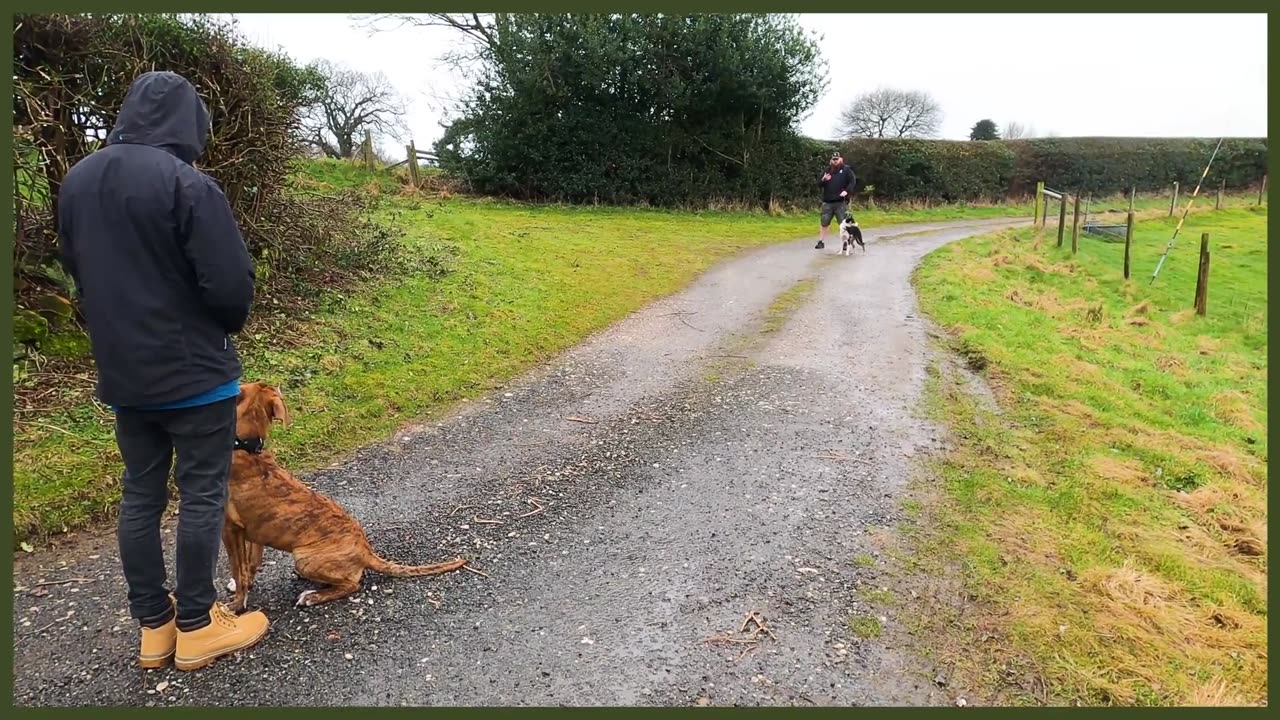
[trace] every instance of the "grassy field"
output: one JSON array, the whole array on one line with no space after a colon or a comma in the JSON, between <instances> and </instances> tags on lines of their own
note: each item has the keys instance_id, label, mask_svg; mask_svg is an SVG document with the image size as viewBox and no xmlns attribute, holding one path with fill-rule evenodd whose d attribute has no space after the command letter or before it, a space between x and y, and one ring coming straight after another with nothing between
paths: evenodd
<instances>
[{"instance_id":1,"label":"grassy field","mask_svg":"<svg viewBox=\"0 0 1280 720\"><path fill-rule=\"evenodd\" d=\"M1266 703L1267 217L1265 209L1236 207L1192 216L1154 286L1147 282L1175 224L1167 218L1139 223L1133 254L1134 280L1121 278L1123 245L1084 236L1078 256L1056 246L1056 236L1027 229L956 243L928 257L915 277L924 311L948 330L953 349L989 381L996 405L965 388L963 374L943 363L933 368L928 409L954 432L957 447L935 467L941 480L910 531L918 544L911 565L962 567L963 587L980 611L920 619L921 629L949 639L938 651L973 683L1007 702L1040 704L1221 705ZM1212 265L1207 317L1195 317L1192 307L1200 232L1211 232Z\"/></svg>"},{"instance_id":2,"label":"grassy field","mask_svg":"<svg viewBox=\"0 0 1280 720\"><path fill-rule=\"evenodd\" d=\"M352 187L387 198L383 210L406 230L405 242L418 270L408 276L387 278L328 301L282 336L252 343L245 352L246 378L281 384L297 421L274 445L287 465L301 471L326 464L363 445L390 436L399 426L486 391L661 296L676 291L714 263L745 248L816 234L815 213L773 215L756 212L672 212L655 210L522 205L495 201L406 197L401 184L390 174L371 175L348 163L322 162L302 166L300 181L312 193ZM70 396L52 411L16 412L14 533L20 538L79 526L111 512L117 500L119 463L112 437L110 412L88 399L93 377L87 371L59 379L54 388ZM858 212L864 227L914 221L1030 214L1028 206L956 206ZM87 352L85 337L68 333L46 343L45 352L66 358Z\"/></svg>"}]
</instances>

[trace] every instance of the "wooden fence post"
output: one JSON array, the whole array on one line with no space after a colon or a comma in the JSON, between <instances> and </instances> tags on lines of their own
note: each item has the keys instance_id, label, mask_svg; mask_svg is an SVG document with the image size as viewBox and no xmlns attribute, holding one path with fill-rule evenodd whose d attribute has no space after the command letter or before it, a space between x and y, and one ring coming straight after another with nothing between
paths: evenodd
<instances>
[{"instance_id":1,"label":"wooden fence post","mask_svg":"<svg viewBox=\"0 0 1280 720\"><path fill-rule=\"evenodd\" d=\"M1134 211L1130 209L1127 215L1127 223L1124 249L1123 270L1123 276L1126 281L1130 278L1131 260L1131 247L1134 233L1135 217Z\"/></svg>"},{"instance_id":2,"label":"wooden fence post","mask_svg":"<svg viewBox=\"0 0 1280 720\"><path fill-rule=\"evenodd\" d=\"M409 173L412 186L416 189L420 187L418 158L416 148L412 140L406 147L407 152L408 166Z\"/></svg>"},{"instance_id":3,"label":"wooden fence post","mask_svg":"<svg viewBox=\"0 0 1280 720\"><path fill-rule=\"evenodd\" d=\"M1057 247L1062 247L1064 242L1065 223L1066 217L1067 195L1064 191L1060 196L1060 209L1058 226Z\"/></svg>"},{"instance_id":4,"label":"wooden fence post","mask_svg":"<svg viewBox=\"0 0 1280 720\"><path fill-rule=\"evenodd\" d=\"M1042 203L1044 199L1043 193L1045 185L1043 181L1037 182L1034 201L1033 216L1033 227L1043 227L1040 217Z\"/></svg>"},{"instance_id":5,"label":"wooden fence post","mask_svg":"<svg viewBox=\"0 0 1280 720\"><path fill-rule=\"evenodd\" d=\"M1172 217L1175 211L1178 197L1179 184L1176 180L1172 185L1171 202L1169 212L1169 216Z\"/></svg>"},{"instance_id":6,"label":"wooden fence post","mask_svg":"<svg viewBox=\"0 0 1280 720\"><path fill-rule=\"evenodd\" d=\"M1079 229L1080 217L1080 196L1077 194L1074 198L1074 215L1073 220L1071 246L1073 255L1077 254L1078 248Z\"/></svg>"},{"instance_id":7,"label":"wooden fence post","mask_svg":"<svg viewBox=\"0 0 1280 720\"><path fill-rule=\"evenodd\" d=\"M371 137L371 133L366 130L363 146L363 150L365 165L367 170L372 171L375 169L374 155Z\"/></svg>"},{"instance_id":8,"label":"wooden fence post","mask_svg":"<svg viewBox=\"0 0 1280 720\"><path fill-rule=\"evenodd\" d=\"M1129 207L1128 209L1131 214L1134 210L1134 206L1136 198L1136 186L1131 188L1129 203Z\"/></svg>"},{"instance_id":9,"label":"wooden fence post","mask_svg":"<svg viewBox=\"0 0 1280 720\"><path fill-rule=\"evenodd\" d=\"M1209 246L1209 233L1203 233L1201 239L1200 258L1195 296L1195 313L1201 317L1207 314L1207 297L1210 259Z\"/></svg>"},{"instance_id":10,"label":"wooden fence post","mask_svg":"<svg viewBox=\"0 0 1280 720\"><path fill-rule=\"evenodd\" d=\"M1225 190L1225 177L1220 181L1215 204L1215 210L1220 210L1222 205L1223 198Z\"/></svg>"},{"instance_id":11,"label":"wooden fence post","mask_svg":"<svg viewBox=\"0 0 1280 720\"><path fill-rule=\"evenodd\" d=\"M1265 173L1260 187L1258 199L1258 205L1260 206L1264 203L1267 185L1268 176Z\"/></svg>"}]
</instances>

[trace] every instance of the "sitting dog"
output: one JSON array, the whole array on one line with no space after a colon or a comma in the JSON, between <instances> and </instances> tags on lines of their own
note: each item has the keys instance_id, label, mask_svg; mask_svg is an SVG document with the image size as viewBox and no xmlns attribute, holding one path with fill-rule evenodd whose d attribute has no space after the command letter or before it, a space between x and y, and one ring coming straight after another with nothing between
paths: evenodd
<instances>
[{"instance_id":1,"label":"sitting dog","mask_svg":"<svg viewBox=\"0 0 1280 720\"><path fill-rule=\"evenodd\" d=\"M850 216L842 221L840 228L840 235L842 242L842 251L838 254L845 255L850 255L853 248L854 243L861 247L865 255L865 244L863 240L861 231L856 221Z\"/></svg>"},{"instance_id":2,"label":"sitting dog","mask_svg":"<svg viewBox=\"0 0 1280 720\"><path fill-rule=\"evenodd\" d=\"M437 575L464 567L464 559L422 566L405 566L382 559L372 549L362 526L333 500L309 488L278 464L273 454L263 448L273 422L288 423L288 413L280 393L266 384L242 384L237 404L237 431L226 507L223 539L233 576L227 587L235 594L230 606L236 613L244 609L248 592L261 565L264 546L292 553L297 574L326 587L301 593L297 606L312 606L346 597L359 590L365 569L396 577Z\"/></svg>"}]
</instances>

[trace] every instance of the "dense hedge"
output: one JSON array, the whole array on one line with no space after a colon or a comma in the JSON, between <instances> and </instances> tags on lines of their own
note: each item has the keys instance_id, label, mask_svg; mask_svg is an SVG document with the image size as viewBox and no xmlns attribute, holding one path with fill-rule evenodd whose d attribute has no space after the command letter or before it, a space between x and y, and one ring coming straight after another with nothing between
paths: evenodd
<instances>
[{"instance_id":1,"label":"dense hedge","mask_svg":"<svg viewBox=\"0 0 1280 720\"><path fill-rule=\"evenodd\" d=\"M882 201L929 200L944 202L986 201L1028 196L1042 179L1050 188L1098 194L1164 190L1175 180L1188 188L1195 185L1217 141L1212 139L1112 138L1055 138L985 142L901 139L825 141L793 136L782 140L747 166L706 155L667 165L667 152L647 153L636 150L629 162L619 158L603 176L586 166L573 173L578 198L591 197L592 187L599 187L601 202L638 202L662 205L697 205L729 201L764 206L772 201L784 204L812 204L817 196L815 181L831 152L838 148L856 170L860 192ZM1213 189L1225 177L1228 188L1255 187L1267 170L1267 139L1234 139L1225 141L1204 184ZM511 193L499 189L497 193L536 197L541 188L566 186L558 180L564 161L542 163L513 182ZM624 137L613 148L636 149Z\"/></svg>"},{"instance_id":2,"label":"dense hedge","mask_svg":"<svg viewBox=\"0 0 1280 720\"><path fill-rule=\"evenodd\" d=\"M843 152L856 169L861 185L874 185L874 197L895 200L928 198L946 201L996 199L1030 194L1039 180L1054 188L1076 192L1121 193L1135 186L1139 191L1163 190L1176 180L1185 186L1195 185L1217 141L1203 139L1119 138L1048 138L990 142L921 140L859 140L843 143ZM1267 139L1234 139L1225 141L1206 179L1206 186L1215 188L1224 177L1230 189L1255 185L1267 171Z\"/></svg>"}]
</instances>

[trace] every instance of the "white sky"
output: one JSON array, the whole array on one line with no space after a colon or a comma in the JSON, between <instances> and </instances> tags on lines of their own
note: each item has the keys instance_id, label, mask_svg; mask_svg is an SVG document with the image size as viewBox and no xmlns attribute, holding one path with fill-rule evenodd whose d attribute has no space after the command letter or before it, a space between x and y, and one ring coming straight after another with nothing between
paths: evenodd
<instances>
[{"instance_id":1,"label":"white sky","mask_svg":"<svg viewBox=\"0 0 1280 720\"><path fill-rule=\"evenodd\" d=\"M1012 120L1033 128L1038 136L1265 136L1267 131L1267 19L1265 14L1021 14L802 14L801 24L822 34L820 48L830 67L827 90L800 126L805 135L830 139L839 109L861 93L882 86L928 91L941 104L944 114L942 137L963 140L977 120L990 117L1002 128ZM456 39L447 29L408 27L371 36L344 14L236 14L242 29L252 42L285 51L301 63L323 58L363 71L382 71L409 101L407 125L417 146L424 149L440 136L444 110L439 98L457 94L464 84L435 61Z\"/></svg>"}]
</instances>

